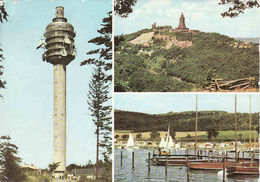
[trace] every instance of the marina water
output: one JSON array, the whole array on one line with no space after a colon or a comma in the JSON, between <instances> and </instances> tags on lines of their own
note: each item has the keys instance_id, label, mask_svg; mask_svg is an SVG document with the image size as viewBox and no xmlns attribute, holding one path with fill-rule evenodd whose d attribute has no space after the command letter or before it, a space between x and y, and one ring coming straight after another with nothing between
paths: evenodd
<instances>
[{"instance_id":1,"label":"marina water","mask_svg":"<svg viewBox=\"0 0 260 182\"><path fill-rule=\"evenodd\" d=\"M148 165L147 161L149 151L152 157L153 150L143 149L134 151L134 171L132 168L132 152L125 149L115 149L114 154L114 178L115 182L159 182L163 181L170 182L181 182L187 181L187 170L186 166L168 166L167 175L165 173L165 166L155 166L151 165L150 169L150 173L148 173ZM218 171L202 170L190 170L189 177L189 182L218 182L223 181L223 173ZM244 181L253 182L258 182L258 176L253 176L247 175L245 176L235 176L226 178L226 182L240 182ZM185 151L176 151L171 154L185 154ZM122 167L121 165L120 156L121 158L121 150L123 153L123 158ZM189 154L193 154L193 150L189 150Z\"/></svg>"}]
</instances>

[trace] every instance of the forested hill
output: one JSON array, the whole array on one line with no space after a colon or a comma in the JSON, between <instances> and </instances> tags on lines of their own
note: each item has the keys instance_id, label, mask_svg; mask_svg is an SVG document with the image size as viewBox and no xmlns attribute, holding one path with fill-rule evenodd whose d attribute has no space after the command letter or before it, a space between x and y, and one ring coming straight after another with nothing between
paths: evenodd
<instances>
[{"instance_id":1,"label":"forested hill","mask_svg":"<svg viewBox=\"0 0 260 182\"><path fill-rule=\"evenodd\" d=\"M133 132L149 132L154 130L161 131L167 131L169 123L171 126L171 130L176 131L195 131L195 122L196 112L193 111L181 112L176 113L172 112L165 114L149 114L134 112L115 110L115 130L133 130ZM198 113L198 131L206 131L213 128L219 131L234 130L235 121L235 117L234 113L230 113L222 111L202 111ZM237 113L237 122L238 130L249 130L249 114L245 113ZM259 117L258 113L252 113L252 129L255 129L259 121Z\"/></svg>"},{"instance_id":2,"label":"forested hill","mask_svg":"<svg viewBox=\"0 0 260 182\"><path fill-rule=\"evenodd\" d=\"M158 27L157 30L148 29L144 29L134 33L122 36L125 38L120 45L116 47L115 58L115 91L136 91L140 92L153 91L195 91L205 88L209 85L210 78L215 77L220 78L226 81L250 77L255 77L257 84L259 80L259 59L258 44L254 43L249 43L217 33L208 33L202 32L194 33L172 32L170 26Z\"/></svg>"}]
</instances>

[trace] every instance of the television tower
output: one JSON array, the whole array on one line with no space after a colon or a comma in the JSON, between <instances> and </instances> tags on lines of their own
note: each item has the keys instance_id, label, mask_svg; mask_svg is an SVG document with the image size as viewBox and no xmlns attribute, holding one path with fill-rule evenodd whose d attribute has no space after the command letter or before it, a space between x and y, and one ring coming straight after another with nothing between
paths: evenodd
<instances>
[{"instance_id":1,"label":"television tower","mask_svg":"<svg viewBox=\"0 0 260 182\"><path fill-rule=\"evenodd\" d=\"M74 38L76 35L73 26L67 22L67 20L64 16L64 8L59 5L56 9L56 17L52 21L46 28L46 32L44 34L46 44L42 43L44 46L44 53L42 57L44 62L45 61L53 64L54 72L54 106L53 110L54 124L54 163L59 163L59 165L54 172L55 178L63 178L64 174L66 170L66 67L71 61L75 59L75 53Z\"/></svg>"}]
</instances>

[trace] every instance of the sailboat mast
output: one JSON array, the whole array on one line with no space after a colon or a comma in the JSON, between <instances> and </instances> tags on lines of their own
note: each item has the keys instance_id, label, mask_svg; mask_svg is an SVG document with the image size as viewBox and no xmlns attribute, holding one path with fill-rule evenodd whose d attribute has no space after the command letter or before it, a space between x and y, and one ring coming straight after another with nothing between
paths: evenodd
<instances>
[{"instance_id":1,"label":"sailboat mast","mask_svg":"<svg viewBox=\"0 0 260 182\"><path fill-rule=\"evenodd\" d=\"M253 150L253 154L255 154L255 150L256 138L256 131L255 133L254 139Z\"/></svg>"},{"instance_id":2,"label":"sailboat mast","mask_svg":"<svg viewBox=\"0 0 260 182\"><path fill-rule=\"evenodd\" d=\"M195 149L194 147L194 152L195 158L196 156L197 151L196 153L197 145L197 116L198 102L198 95L196 95L196 115L195 128L195 147L194 145Z\"/></svg>"},{"instance_id":3,"label":"sailboat mast","mask_svg":"<svg viewBox=\"0 0 260 182\"><path fill-rule=\"evenodd\" d=\"M251 94L249 98L250 99L249 112L249 152L251 155Z\"/></svg>"},{"instance_id":4,"label":"sailboat mast","mask_svg":"<svg viewBox=\"0 0 260 182\"><path fill-rule=\"evenodd\" d=\"M167 146L168 146L170 134L170 123L168 127L167 142Z\"/></svg>"},{"instance_id":5,"label":"sailboat mast","mask_svg":"<svg viewBox=\"0 0 260 182\"><path fill-rule=\"evenodd\" d=\"M237 162L237 116L236 118L237 114L237 109L236 111L237 107L237 97L235 94L235 159Z\"/></svg>"},{"instance_id":6,"label":"sailboat mast","mask_svg":"<svg viewBox=\"0 0 260 182\"><path fill-rule=\"evenodd\" d=\"M169 142L170 130L170 123L168 127L167 142L168 142ZM167 144L168 144L169 143L167 143Z\"/></svg>"}]
</instances>

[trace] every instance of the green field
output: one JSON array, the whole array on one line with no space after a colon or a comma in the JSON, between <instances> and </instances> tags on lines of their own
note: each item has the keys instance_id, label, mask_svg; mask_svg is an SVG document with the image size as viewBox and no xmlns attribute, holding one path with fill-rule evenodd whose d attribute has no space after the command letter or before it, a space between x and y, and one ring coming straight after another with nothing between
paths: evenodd
<instances>
[{"instance_id":1,"label":"green field","mask_svg":"<svg viewBox=\"0 0 260 182\"><path fill-rule=\"evenodd\" d=\"M219 133L217 137L212 139L211 141L234 141L235 139L235 132L233 131L219 131ZM237 140L240 141L244 141L244 136L247 142L249 139L249 131L237 131ZM251 133L251 140L254 141L255 133L256 135L256 141L257 141L259 136L255 130L252 130ZM208 141L207 135L198 135L197 138L200 141ZM189 141L194 140L194 139L193 135L192 138L188 138L190 139L183 137L180 139L183 141ZM184 131L183 133L185 133ZM241 137L240 135L241 133Z\"/></svg>"}]
</instances>

